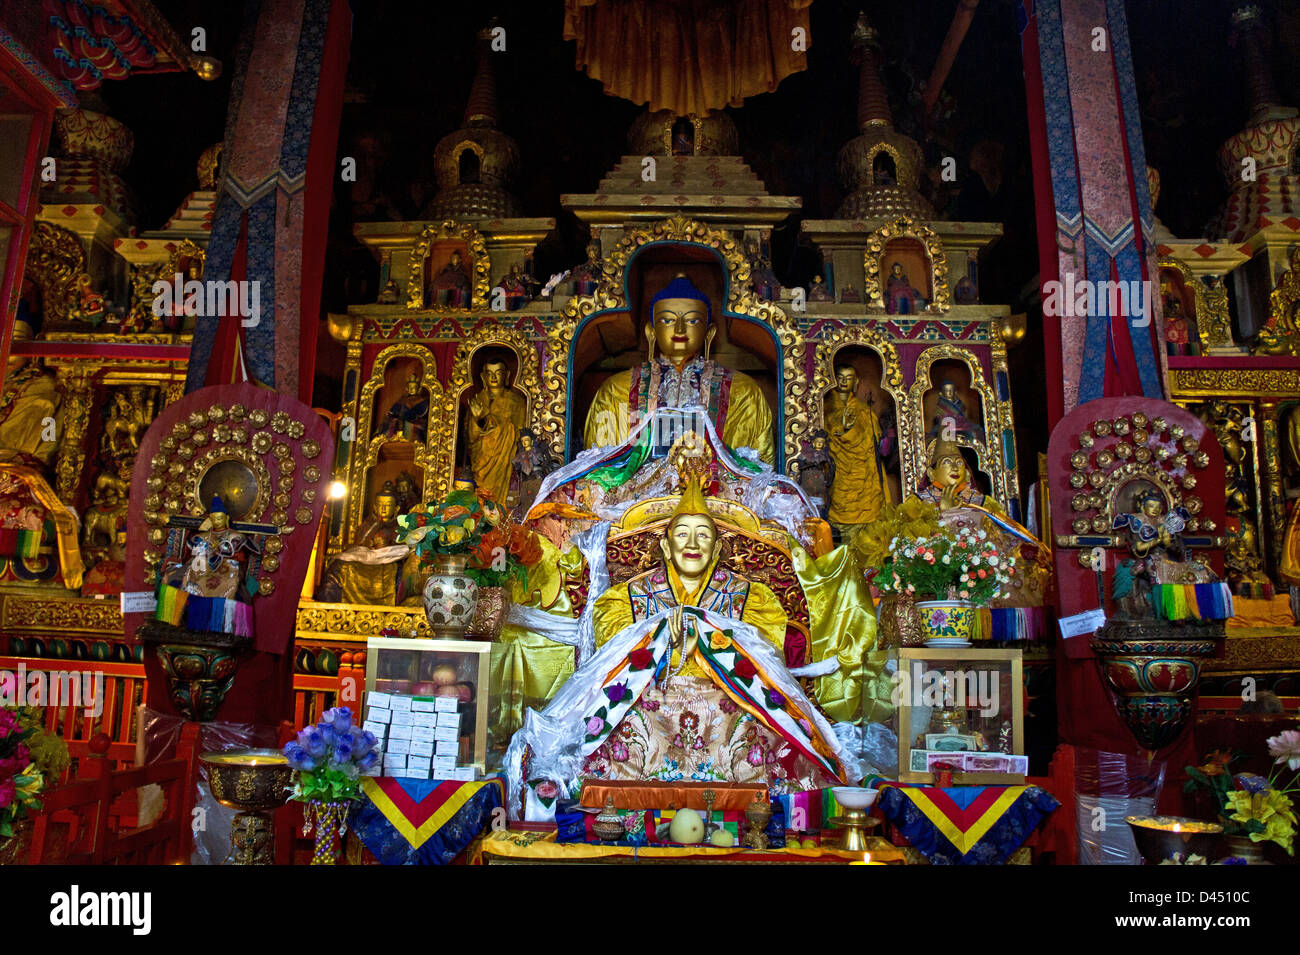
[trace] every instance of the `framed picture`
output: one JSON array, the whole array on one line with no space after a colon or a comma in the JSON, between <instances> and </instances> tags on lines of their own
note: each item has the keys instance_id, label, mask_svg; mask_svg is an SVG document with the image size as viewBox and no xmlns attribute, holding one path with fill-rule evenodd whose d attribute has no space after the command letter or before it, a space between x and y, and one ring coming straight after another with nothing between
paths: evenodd
<instances>
[{"instance_id":1,"label":"framed picture","mask_svg":"<svg viewBox=\"0 0 1300 955\"><path fill-rule=\"evenodd\" d=\"M948 649L904 648L897 650L898 705L896 714L898 739L898 779L907 783L933 784L935 763L963 766L953 777L956 784L1011 785L1024 783L1027 766L1024 756L1022 651L1007 649Z\"/></svg>"}]
</instances>

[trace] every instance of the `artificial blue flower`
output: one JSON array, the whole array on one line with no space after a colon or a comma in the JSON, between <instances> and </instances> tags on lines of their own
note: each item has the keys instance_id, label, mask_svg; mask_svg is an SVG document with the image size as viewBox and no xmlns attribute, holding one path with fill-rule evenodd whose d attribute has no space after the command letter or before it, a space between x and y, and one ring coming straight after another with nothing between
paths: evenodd
<instances>
[{"instance_id":1,"label":"artificial blue flower","mask_svg":"<svg viewBox=\"0 0 1300 955\"><path fill-rule=\"evenodd\" d=\"M1270 787L1268 780L1263 777L1253 773L1248 773L1244 772L1236 775L1234 779L1239 788L1249 793L1254 794L1262 793L1268 791Z\"/></svg>"},{"instance_id":2,"label":"artificial blue flower","mask_svg":"<svg viewBox=\"0 0 1300 955\"><path fill-rule=\"evenodd\" d=\"M369 770L378 764L380 757L378 752L371 750L361 757L357 762L358 768L362 770Z\"/></svg>"}]
</instances>

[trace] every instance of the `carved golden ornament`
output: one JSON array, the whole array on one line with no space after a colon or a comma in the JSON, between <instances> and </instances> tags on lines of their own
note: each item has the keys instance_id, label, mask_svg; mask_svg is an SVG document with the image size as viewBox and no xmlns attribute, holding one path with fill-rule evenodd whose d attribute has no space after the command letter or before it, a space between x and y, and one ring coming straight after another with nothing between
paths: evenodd
<instances>
[{"instance_id":1,"label":"carved golden ornament","mask_svg":"<svg viewBox=\"0 0 1300 955\"><path fill-rule=\"evenodd\" d=\"M1081 470L1088 467L1089 463L1089 455L1084 451L1076 451L1071 455L1070 462L1072 467L1076 470Z\"/></svg>"},{"instance_id":2,"label":"carved golden ornament","mask_svg":"<svg viewBox=\"0 0 1300 955\"><path fill-rule=\"evenodd\" d=\"M228 414L229 420L233 423L243 422L248 416L248 410L241 404L234 404L228 407Z\"/></svg>"},{"instance_id":3,"label":"carved golden ornament","mask_svg":"<svg viewBox=\"0 0 1300 955\"><path fill-rule=\"evenodd\" d=\"M315 501L317 492L315 488L307 487L302 490L300 495L303 501L309 504Z\"/></svg>"},{"instance_id":4,"label":"carved golden ornament","mask_svg":"<svg viewBox=\"0 0 1300 955\"><path fill-rule=\"evenodd\" d=\"M1193 495L1185 498L1183 504L1189 513L1194 515L1199 513L1202 507L1202 500L1198 497Z\"/></svg>"},{"instance_id":5,"label":"carved golden ornament","mask_svg":"<svg viewBox=\"0 0 1300 955\"><path fill-rule=\"evenodd\" d=\"M898 430L900 461L909 461L923 453L924 421L902 412L908 405L908 395L899 358L895 346L888 336L868 326L847 326L833 330L818 341L815 353L813 386L810 397L812 428L826 428L824 404L826 394L835 386L834 371L836 356L844 347L864 347L874 352L881 362L882 374L879 384L894 401ZM800 449L797 443L793 448L787 446L787 461L797 457ZM801 437L807 437L811 430L805 427L800 432Z\"/></svg>"},{"instance_id":6,"label":"carved golden ornament","mask_svg":"<svg viewBox=\"0 0 1300 955\"><path fill-rule=\"evenodd\" d=\"M1102 437L1109 435L1111 431L1111 423L1106 420L1099 420L1093 423L1093 431L1097 436Z\"/></svg>"},{"instance_id":7,"label":"carved golden ornament","mask_svg":"<svg viewBox=\"0 0 1300 955\"><path fill-rule=\"evenodd\" d=\"M1167 422L1165 418L1161 417L1157 417L1152 421L1150 430L1155 434L1159 434L1165 431L1167 427Z\"/></svg>"},{"instance_id":8,"label":"carved golden ornament","mask_svg":"<svg viewBox=\"0 0 1300 955\"><path fill-rule=\"evenodd\" d=\"M1163 446L1159 446L1154 449L1154 454L1157 460L1163 462L1168 460L1174 453L1170 448Z\"/></svg>"},{"instance_id":9,"label":"carved golden ornament","mask_svg":"<svg viewBox=\"0 0 1300 955\"><path fill-rule=\"evenodd\" d=\"M213 439L220 443L226 443L230 441L232 432L228 425L220 424L213 429Z\"/></svg>"},{"instance_id":10,"label":"carved golden ornament","mask_svg":"<svg viewBox=\"0 0 1300 955\"><path fill-rule=\"evenodd\" d=\"M1069 482L1072 488L1078 489L1083 487L1087 482L1087 478L1084 473L1077 471L1072 473L1069 478Z\"/></svg>"},{"instance_id":11,"label":"carved golden ornament","mask_svg":"<svg viewBox=\"0 0 1300 955\"><path fill-rule=\"evenodd\" d=\"M279 508L287 508L291 502L291 498L288 493L278 492L272 498L272 503Z\"/></svg>"},{"instance_id":12,"label":"carved golden ornament","mask_svg":"<svg viewBox=\"0 0 1300 955\"><path fill-rule=\"evenodd\" d=\"M295 519L300 524L306 524L310 523L313 517L313 509L306 506L300 506L295 512Z\"/></svg>"},{"instance_id":13,"label":"carved golden ornament","mask_svg":"<svg viewBox=\"0 0 1300 955\"><path fill-rule=\"evenodd\" d=\"M1201 528L1208 533L1213 533L1217 528L1217 524L1212 520L1204 520L1201 524Z\"/></svg>"},{"instance_id":14,"label":"carved golden ornament","mask_svg":"<svg viewBox=\"0 0 1300 955\"><path fill-rule=\"evenodd\" d=\"M177 422L172 431L172 436L177 439L185 439L189 437L192 429L186 422Z\"/></svg>"},{"instance_id":15,"label":"carved golden ornament","mask_svg":"<svg viewBox=\"0 0 1300 955\"><path fill-rule=\"evenodd\" d=\"M295 440L300 440L305 433L306 427L304 423L295 419L290 422L286 430L289 437Z\"/></svg>"},{"instance_id":16,"label":"carved golden ornament","mask_svg":"<svg viewBox=\"0 0 1300 955\"><path fill-rule=\"evenodd\" d=\"M161 544L165 542L167 536L166 531L160 528L154 528L149 531L147 537L150 543L157 544Z\"/></svg>"},{"instance_id":17,"label":"carved golden ornament","mask_svg":"<svg viewBox=\"0 0 1300 955\"><path fill-rule=\"evenodd\" d=\"M1091 433L1086 432L1078 436L1078 442L1081 448L1090 448L1094 446L1095 440Z\"/></svg>"},{"instance_id":18,"label":"carved golden ornament","mask_svg":"<svg viewBox=\"0 0 1300 955\"><path fill-rule=\"evenodd\" d=\"M412 248L408 264L407 309L440 312L463 311L487 306L490 293L490 276L491 264L482 235L471 225L448 219L439 224L425 227ZM425 267L433 245L442 240L459 240L465 243L472 261L471 300L468 307L425 305Z\"/></svg>"},{"instance_id":19,"label":"carved golden ornament","mask_svg":"<svg viewBox=\"0 0 1300 955\"><path fill-rule=\"evenodd\" d=\"M276 585L274 580L269 577L261 577L259 580L259 594L269 596L275 591Z\"/></svg>"},{"instance_id":20,"label":"carved golden ornament","mask_svg":"<svg viewBox=\"0 0 1300 955\"><path fill-rule=\"evenodd\" d=\"M39 219L35 224L30 237L24 275L39 288L45 326L87 319L86 310L102 309L102 297L92 291L85 252L77 235L65 227Z\"/></svg>"},{"instance_id":21,"label":"carved golden ornament","mask_svg":"<svg viewBox=\"0 0 1300 955\"><path fill-rule=\"evenodd\" d=\"M1099 487L1105 483L1105 472L1096 469L1087 475L1088 483L1095 487ZM1110 465L1110 461L1104 462L1098 461L1099 467L1105 467Z\"/></svg>"},{"instance_id":22,"label":"carved golden ornament","mask_svg":"<svg viewBox=\"0 0 1300 955\"><path fill-rule=\"evenodd\" d=\"M287 459L292 457L292 450L287 443L278 442L274 444L273 452L274 456L280 459Z\"/></svg>"},{"instance_id":23,"label":"carved golden ornament","mask_svg":"<svg viewBox=\"0 0 1300 955\"><path fill-rule=\"evenodd\" d=\"M1091 521L1090 528L1092 532L1097 533L1108 532L1111 528L1109 522L1104 516L1096 516Z\"/></svg>"},{"instance_id":24,"label":"carved golden ornament","mask_svg":"<svg viewBox=\"0 0 1300 955\"><path fill-rule=\"evenodd\" d=\"M418 635L428 635L429 625L423 607L378 607L363 605L319 604L305 600L299 606L296 623L296 628L300 641L305 636L312 638L324 637L349 641L360 641L370 636L377 636L386 629Z\"/></svg>"},{"instance_id":25,"label":"carved golden ornament","mask_svg":"<svg viewBox=\"0 0 1300 955\"><path fill-rule=\"evenodd\" d=\"M321 471L319 467L315 465L309 465L304 470L303 478L309 483L314 484L319 481L321 475Z\"/></svg>"},{"instance_id":26,"label":"carved golden ornament","mask_svg":"<svg viewBox=\"0 0 1300 955\"><path fill-rule=\"evenodd\" d=\"M207 423L207 418L205 413L200 411L191 412L187 419L187 423L191 429L198 429L204 427Z\"/></svg>"},{"instance_id":27,"label":"carved golden ornament","mask_svg":"<svg viewBox=\"0 0 1300 955\"><path fill-rule=\"evenodd\" d=\"M1182 468L1186 468L1190 460L1187 454L1180 453L1173 456L1173 463L1175 467Z\"/></svg>"},{"instance_id":28,"label":"carved golden ornament","mask_svg":"<svg viewBox=\"0 0 1300 955\"><path fill-rule=\"evenodd\" d=\"M1176 396L1221 398L1228 396L1273 397L1291 398L1300 393L1300 369L1252 369L1178 368L1169 370L1171 394Z\"/></svg>"},{"instance_id":29,"label":"carved golden ornament","mask_svg":"<svg viewBox=\"0 0 1300 955\"><path fill-rule=\"evenodd\" d=\"M228 439L229 443L242 444L248 441L248 432L246 428L242 427L235 427L230 429L230 434Z\"/></svg>"},{"instance_id":30,"label":"carved golden ornament","mask_svg":"<svg viewBox=\"0 0 1300 955\"><path fill-rule=\"evenodd\" d=\"M914 381L910 389L912 415L898 414L899 422L911 417L923 429L928 427L924 407L924 395L935 387L931 371L933 364L941 359L962 361L969 369L970 387L980 395L984 430L988 442L981 442L963 434L956 435L956 444L975 450L979 470L991 477L992 497L1004 505L1013 497L1018 497L1018 477L1014 471L1003 466L999 453L1002 431L1013 426L1010 404L999 402L993 389L986 379L979 357L968 348L955 344L941 344L927 347L916 360ZM902 458L903 478L906 487L917 488L925 482L926 448L921 446L910 459Z\"/></svg>"},{"instance_id":31,"label":"carved golden ornament","mask_svg":"<svg viewBox=\"0 0 1300 955\"><path fill-rule=\"evenodd\" d=\"M864 258L866 302L870 308L883 311L885 307L882 257L890 240L902 237L914 238L922 242L930 262L930 275L932 288L931 303L926 310L932 312L947 312L951 307L951 291L949 286L946 256L941 239L933 230L908 216L903 216L880 226L869 234Z\"/></svg>"},{"instance_id":32,"label":"carved golden ornament","mask_svg":"<svg viewBox=\"0 0 1300 955\"><path fill-rule=\"evenodd\" d=\"M272 417L270 423L271 429L278 434L283 434L287 432L290 423L292 419L285 411L276 411Z\"/></svg>"},{"instance_id":33,"label":"carved golden ornament","mask_svg":"<svg viewBox=\"0 0 1300 955\"><path fill-rule=\"evenodd\" d=\"M1263 327L1259 329L1252 344L1252 354L1300 356L1300 244L1292 244L1288 254L1288 269L1282 273L1275 288L1270 292L1268 317Z\"/></svg>"},{"instance_id":34,"label":"carved golden ornament","mask_svg":"<svg viewBox=\"0 0 1300 955\"><path fill-rule=\"evenodd\" d=\"M1185 430L1181 425L1175 424L1169 429L1171 437L1176 441L1180 440L1184 436Z\"/></svg>"},{"instance_id":35,"label":"carved golden ornament","mask_svg":"<svg viewBox=\"0 0 1300 955\"><path fill-rule=\"evenodd\" d=\"M146 487L152 490L156 491L161 489L164 483L162 478L151 474L146 480Z\"/></svg>"},{"instance_id":36,"label":"carved golden ornament","mask_svg":"<svg viewBox=\"0 0 1300 955\"><path fill-rule=\"evenodd\" d=\"M280 557L273 555L263 555L261 562L261 568L269 573L274 573L280 567Z\"/></svg>"},{"instance_id":37,"label":"carved golden ornament","mask_svg":"<svg viewBox=\"0 0 1300 955\"><path fill-rule=\"evenodd\" d=\"M1200 529L1201 523L1199 518L1192 517L1188 519L1186 526L1188 530L1194 533Z\"/></svg>"},{"instance_id":38,"label":"carved golden ornament","mask_svg":"<svg viewBox=\"0 0 1300 955\"><path fill-rule=\"evenodd\" d=\"M1190 490L1197 486L1197 480L1195 476L1191 474L1188 474L1183 477L1182 482L1183 489Z\"/></svg>"},{"instance_id":39,"label":"carved golden ornament","mask_svg":"<svg viewBox=\"0 0 1300 955\"><path fill-rule=\"evenodd\" d=\"M516 356L516 371L511 386L525 398L526 419L536 435L541 433L541 403L534 397L541 394L541 376L536 344L517 330L492 322L477 326L458 344L449 384L442 394L442 422L447 431L443 432L447 454L434 456L434 473L426 475L426 484L437 497L450 491L452 474L455 465L454 449L458 441L461 423L460 402L465 392L480 385L472 378L473 354L484 348L506 348ZM434 422L430 421L431 433Z\"/></svg>"},{"instance_id":40,"label":"carved golden ornament","mask_svg":"<svg viewBox=\"0 0 1300 955\"><path fill-rule=\"evenodd\" d=\"M313 459L319 455L321 449L319 442L311 439L302 442L300 449L304 457L309 459Z\"/></svg>"},{"instance_id":41,"label":"carved golden ornament","mask_svg":"<svg viewBox=\"0 0 1300 955\"><path fill-rule=\"evenodd\" d=\"M0 630L7 632L35 631L52 634L83 633L122 636L123 622L118 602L90 598L31 596L10 592L4 596L0 618Z\"/></svg>"},{"instance_id":42,"label":"carved golden ornament","mask_svg":"<svg viewBox=\"0 0 1300 955\"><path fill-rule=\"evenodd\" d=\"M1071 503L1073 510L1082 512L1088 510L1090 505L1090 499L1089 495L1080 493L1073 496Z\"/></svg>"},{"instance_id":43,"label":"carved golden ornament","mask_svg":"<svg viewBox=\"0 0 1300 955\"><path fill-rule=\"evenodd\" d=\"M162 451L169 452L175 449L177 445L177 440L175 436L170 435L160 441L159 448Z\"/></svg>"},{"instance_id":44,"label":"carved golden ornament","mask_svg":"<svg viewBox=\"0 0 1300 955\"><path fill-rule=\"evenodd\" d=\"M1139 411L1133 413L1131 416L1131 420L1135 428L1145 428L1149 421L1148 416L1144 413Z\"/></svg>"},{"instance_id":45,"label":"carved golden ornament","mask_svg":"<svg viewBox=\"0 0 1300 955\"><path fill-rule=\"evenodd\" d=\"M1132 436L1133 443L1136 445L1144 445L1148 443L1150 436L1149 432L1141 427L1133 431Z\"/></svg>"},{"instance_id":46,"label":"carved golden ornament","mask_svg":"<svg viewBox=\"0 0 1300 955\"><path fill-rule=\"evenodd\" d=\"M1115 462L1115 456L1112 451L1107 448L1097 453L1096 458L1096 465L1101 468L1106 468Z\"/></svg>"},{"instance_id":47,"label":"carved golden ornament","mask_svg":"<svg viewBox=\"0 0 1300 955\"><path fill-rule=\"evenodd\" d=\"M259 429L266 427L270 419L270 415L265 409L257 408L249 412L249 419L250 425Z\"/></svg>"},{"instance_id":48,"label":"carved golden ornament","mask_svg":"<svg viewBox=\"0 0 1300 955\"><path fill-rule=\"evenodd\" d=\"M1207 452L1203 451L1198 451L1192 456L1192 460L1196 467L1201 468L1208 466L1209 462L1209 457Z\"/></svg>"},{"instance_id":49,"label":"carved golden ornament","mask_svg":"<svg viewBox=\"0 0 1300 955\"><path fill-rule=\"evenodd\" d=\"M265 454L272 446L273 440L272 436L267 432L256 432L252 437L251 447L253 451L258 454Z\"/></svg>"},{"instance_id":50,"label":"carved golden ornament","mask_svg":"<svg viewBox=\"0 0 1300 955\"><path fill-rule=\"evenodd\" d=\"M1072 528L1075 534L1082 535L1087 533L1090 527L1090 521L1086 518L1078 518L1073 520L1072 524Z\"/></svg>"},{"instance_id":51,"label":"carved golden ornament","mask_svg":"<svg viewBox=\"0 0 1300 955\"><path fill-rule=\"evenodd\" d=\"M1182 439L1181 444L1182 449L1189 453L1193 453L1199 449L1199 443L1195 437L1187 436Z\"/></svg>"},{"instance_id":52,"label":"carved golden ornament","mask_svg":"<svg viewBox=\"0 0 1300 955\"><path fill-rule=\"evenodd\" d=\"M295 484L295 478L290 474L283 474L278 480L277 485L280 491L287 492L292 491Z\"/></svg>"},{"instance_id":53,"label":"carved golden ornament","mask_svg":"<svg viewBox=\"0 0 1300 955\"><path fill-rule=\"evenodd\" d=\"M1114 446L1113 450L1116 456L1122 460L1126 460L1132 456L1134 452L1133 446L1127 443L1121 443Z\"/></svg>"},{"instance_id":54,"label":"carved golden ornament","mask_svg":"<svg viewBox=\"0 0 1300 955\"><path fill-rule=\"evenodd\" d=\"M1131 429L1130 423L1127 418L1120 417L1114 420L1112 425L1114 433L1121 436L1128 435Z\"/></svg>"},{"instance_id":55,"label":"carved golden ornament","mask_svg":"<svg viewBox=\"0 0 1300 955\"><path fill-rule=\"evenodd\" d=\"M178 447L176 452L178 456L185 460L191 459L195 453L195 448L187 442Z\"/></svg>"},{"instance_id":56,"label":"carved golden ornament","mask_svg":"<svg viewBox=\"0 0 1300 955\"><path fill-rule=\"evenodd\" d=\"M284 457L277 460L277 463L282 473L291 474L297 469L297 461L292 457Z\"/></svg>"},{"instance_id":57,"label":"carved golden ornament","mask_svg":"<svg viewBox=\"0 0 1300 955\"><path fill-rule=\"evenodd\" d=\"M192 435L190 440L196 448L205 446L209 440L209 434L204 430L196 430Z\"/></svg>"},{"instance_id":58,"label":"carved golden ornament","mask_svg":"<svg viewBox=\"0 0 1300 955\"><path fill-rule=\"evenodd\" d=\"M270 523L278 527L283 528L287 525L289 516L287 510L274 510L270 516Z\"/></svg>"},{"instance_id":59,"label":"carved golden ornament","mask_svg":"<svg viewBox=\"0 0 1300 955\"><path fill-rule=\"evenodd\" d=\"M1152 457L1152 452L1150 448L1145 446L1141 446L1137 448L1136 447L1134 455L1136 461L1140 463L1146 463L1150 461Z\"/></svg>"}]
</instances>

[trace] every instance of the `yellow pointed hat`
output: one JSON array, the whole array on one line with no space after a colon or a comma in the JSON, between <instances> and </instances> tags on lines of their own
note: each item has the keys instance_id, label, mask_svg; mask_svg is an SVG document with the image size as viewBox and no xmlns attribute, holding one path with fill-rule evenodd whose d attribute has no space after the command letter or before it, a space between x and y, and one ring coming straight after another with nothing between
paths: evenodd
<instances>
[{"instance_id":1,"label":"yellow pointed hat","mask_svg":"<svg viewBox=\"0 0 1300 955\"><path fill-rule=\"evenodd\" d=\"M678 518L685 515L701 515L714 519L708 507L706 498L703 492L700 477L693 475L687 475L684 484L684 490L676 507L669 516L669 526Z\"/></svg>"}]
</instances>

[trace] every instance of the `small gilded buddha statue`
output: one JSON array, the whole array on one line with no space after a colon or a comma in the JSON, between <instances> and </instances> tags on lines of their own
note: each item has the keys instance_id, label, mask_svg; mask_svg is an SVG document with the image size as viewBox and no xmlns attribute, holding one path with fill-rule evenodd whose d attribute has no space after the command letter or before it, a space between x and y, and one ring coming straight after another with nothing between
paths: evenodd
<instances>
[{"instance_id":1,"label":"small gilded buddha statue","mask_svg":"<svg viewBox=\"0 0 1300 955\"><path fill-rule=\"evenodd\" d=\"M965 403L958 394L955 383L949 380L941 384L927 438L945 437L951 440L959 435L975 441L983 442L985 436L983 428L977 423L968 418Z\"/></svg>"},{"instance_id":2,"label":"small gilded buddha statue","mask_svg":"<svg viewBox=\"0 0 1300 955\"><path fill-rule=\"evenodd\" d=\"M510 747L516 752L525 743L541 754L548 748L532 732L544 725L571 736L584 761L576 779L555 779L571 791L584 780L705 781L764 784L776 792L811 790L846 777L840 742L785 665L782 649L787 617L776 595L768 587L720 566L723 541L698 480L689 477L679 503L667 521L659 543L660 564L599 596L594 606L595 654L582 664L547 708L526 723ZM545 758L535 760L530 771L546 775ZM570 740L562 739L555 751L568 750ZM529 811L540 812L530 796Z\"/></svg>"},{"instance_id":3,"label":"small gilded buddha statue","mask_svg":"<svg viewBox=\"0 0 1300 955\"><path fill-rule=\"evenodd\" d=\"M402 562L410 549L395 542L398 534L398 495L390 481L375 495L371 505L371 518L354 540L354 544L331 560L322 576L314 598L323 602L394 605L399 601L399 576Z\"/></svg>"},{"instance_id":4,"label":"small gilded buddha statue","mask_svg":"<svg viewBox=\"0 0 1300 955\"><path fill-rule=\"evenodd\" d=\"M921 499L937 506L943 511L966 505L985 506L986 496L971 485L965 459L962 455L960 447L953 441L939 439L933 442L926 471L927 483L916 493Z\"/></svg>"},{"instance_id":5,"label":"small gilded buddha statue","mask_svg":"<svg viewBox=\"0 0 1300 955\"><path fill-rule=\"evenodd\" d=\"M480 387L468 400L464 425L472 471L480 495L504 506L509 496L515 455L518 449L520 433L527 423L527 407L525 398L511 386L509 367L503 360L492 360L485 363L480 374Z\"/></svg>"},{"instance_id":6,"label":"small gilded buddha statue","mask_svg":"<svg viewBox=\"0 0 1300 955\"><path fill-rule=\"evenodd\" d=\"M757 382L745 374L727 369L708 358L709 347L717 331L711 324L711 306L707 296L683 274L679 274L652 298L645 334L650 350L648 359L637 368L613 374L600 386L587 416L584 437L587 448L625 445L631 432L641 420L661 408L701 407L708 416L724 443L734 449L751 448L765 464L776 463L772 412ZM665 458L678 436L689 430L699 431L685 415L676 427L664 416L660 416L652 444L652 457Z\"/></svg>"},{"instance_id":7,"label":"small gilded buddha statue","mask_svg":"<svg viewBox=\"0 0 1300 955\"><path fill-rule=\"evenodd\" d=\"M189 563L185 566L180 579L181 589L198 596L247 601L251 597L242 587L248 540L244 534L231 528L227 510L219 497L214 497L207 514L197 530L187 541Z\"/></svg>"},{"instance_id":8,"label":"small gilded buddha statue","mask_svg":"<svg viewBox=\"0 0 1300 955\"><path fill-rule=\"evenodd\" d=\"M429 408L429 399L421 393L420 377L413 374L408 377L404 387L404 394L389 409L385 418L384 433L388 438L399 438L423 444L427 437L427 424Z\"/></svg>"},{"instance_id":9,"label":"small gilded buddha statue","mask_svg":"<svg viewBox=\"0 0 1300 955\"><path fill-rule=\"evenodd\" d=\"M54 377L43 368L39 360L11 355L7 361L3 389L0 393L0 459L14 463L31 465L42 471L48 469L58 448L57 430L53 425L61 400ZM13 342L30 341L34 336L33 326L20 315L14 323Z\"/></svg>"},{"instance_id":10,"label":"small gilded buddha statue","mask_svg":"<svg viewBox=\"0 0 1300 955\"><path fill-rule=\"evenodd\" d=\"M827 395L824 404L824 420L829 436L829 450L835 465L835 478L830 491L828 519L847 536L853 526L874 521L889 498L886 474L878 453L884 436L880 421L871 405L858 396L859 377L855 368L847 364L835 368L836 388Z\"/></svg>"},{"instance_id":11,"label":"small gilded buddha statue","mask_svg":"<svg viewBox=\"0 0 1300 955\"><path fill-rule=\"evenodd\" d=\"M430 286L435 306L468 307L471 301L471 282L470 277L462 261L461 253L457 250L452 252L447 264L431 279Z\"/></svg>"}]
</instances>

